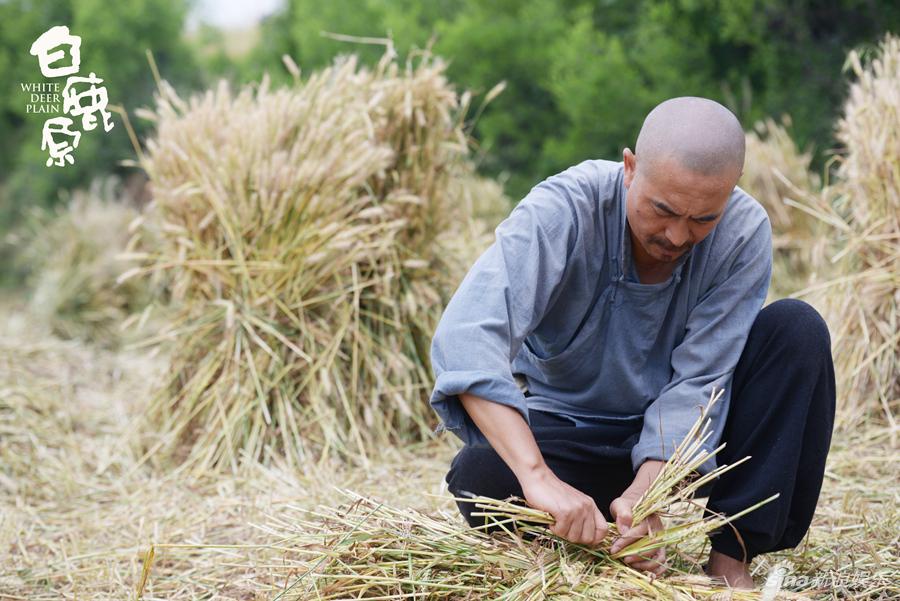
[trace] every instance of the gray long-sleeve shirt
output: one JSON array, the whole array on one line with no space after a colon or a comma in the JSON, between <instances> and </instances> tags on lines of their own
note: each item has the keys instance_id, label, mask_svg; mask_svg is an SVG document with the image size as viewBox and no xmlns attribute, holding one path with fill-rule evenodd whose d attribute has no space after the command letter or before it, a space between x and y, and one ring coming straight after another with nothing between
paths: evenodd
<instances>
[{"instance_id":1,"label":"gray long-sleeve shirt","mask_svg":"<svg viewBox=\"0 0 900 601\"><path fill-rule=\"evenodd\" d=\"M667 460L706 404L713 388L726 390L712 413L714 434L706 446L709 451L719 443L729 402L731 378L751 326L766 297L771 273L771 228L765 211L757 201L737 186L729 197L723 216L709 235L680 258L670 279L658 284L641 284L635 274L627 231L622 162L586 160L538 183L495 230L496 240L475 262L446 307L432 340L431 359L436 379L430 402L443 421L436 431L449 430L469 445L490 444L464 409L457 395L464 392L516 408L527 422L529 408L572 416L577 424L623 420L641 434L630 455L635 470L647 459ZM525 380L530 396L525 396L515 377ZM704 474L716 465L712 458L700 469Z\"/></svg>"}]
</instances>

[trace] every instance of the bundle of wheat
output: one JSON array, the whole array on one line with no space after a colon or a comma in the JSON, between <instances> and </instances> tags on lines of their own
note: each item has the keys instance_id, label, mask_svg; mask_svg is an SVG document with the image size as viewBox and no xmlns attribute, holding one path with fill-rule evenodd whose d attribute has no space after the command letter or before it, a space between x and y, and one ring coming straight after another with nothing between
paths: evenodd
<instances>
[{"instance_id":1,"label":"bundle of wheat","mask_svg":"<svg viewBox=\"0 0 900 601\"><path fill-rule=\"evenodd\" d=\"M830 279L801 290L798 295L813 294L831 327L841 407L838 416L840 425L851 426L868 416L879 414L892 427L896 427L895 411L900 399L900 38L889 36L882 41L878 54L865 64L858 51L851 52L847 60L856 77L850 88L843 115L837 126L837 136L844 149L839 156L836 180L819 195L807 195L803 204L795 203L831 226L836 251L822 271L828 270Z\"/></svg>"},{"instance_id":2,"label":"bundle of wheat","mask_svg":"<svg viewBox=\"0 0 900 601\"><path fill-rule=\"evenodd\" d=\"M64 206L52 212L34 211L20 235L24 241L16 258L27 272L31 309L40 322L48 324L53 333L68 340L74 338L114 346L122 342L122 325L129 316L144 308L150 300L152 284L136 280L117 283L117 278L130 267L118 259L116 254L127 249L130 225L138 216L137 210L125 203L114 199L110 190L101 193L99 181L90 191L76 191Z\"/></svg>"},{"instance_id":3,"label":"bundle of wheat","mask_svg":"<svg viewBox=\"0 0 900 601\"><path fill-rule=\"evenodd\" d=\"M819 263L823 252L820 233L824 229L821 222L808 213L791 206L789 201L795 196L794 190L798 188L809 194L817 194L821 189L821 178L810 170L811 151L800 151L788 132L791 125L790 117L785 115L779 123L770 118L757 122L752 130L746 134L746 155L743 174L739 184L763 205L769 215L773 232L774 259L771 296L777 298L803 287L811 276L815 265Z\"/></svg>"},{"instance_id":4,"label":"bundle of wheat","mask_svg":"<svg viewBox=\"0 0 900 601\"><path fill-rule=\"evenodd\" d=\"M270 90L267 79L234 95L226 84L185 102L163 81L156 111L142 114L157 121L157 132L142 159L155 195L146 219L161 231L160 245L128 256L144 262L127 276L167 270L178 313L170 327L144 343L174 342L172 376L149 413L159 435L147 452L186 450L190 465L237 465L243 457L259 459L274 451L301 462L314 453L354 457L366 463L372 450L391 441L428 437L434 424L426 399L429 388L428 345L438 315L463 273L457 250L486 245L484 231L471 226L470 203L453 196L455 179L475 180L466 162L467 140L462 123L470 95L459 98L444 76L445 63L424 53L401 68L389 52L373 71L358 67L354 56L338 58L334 65L299 82L293 88Z\"/></svg>"}]
</instances>

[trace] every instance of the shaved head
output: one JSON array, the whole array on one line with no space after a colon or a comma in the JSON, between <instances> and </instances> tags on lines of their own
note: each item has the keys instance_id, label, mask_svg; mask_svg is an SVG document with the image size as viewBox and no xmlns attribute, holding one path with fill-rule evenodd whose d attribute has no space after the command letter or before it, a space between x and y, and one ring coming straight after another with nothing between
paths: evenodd
<instances>
[{"instance_id":1,"label":"shaved head","mask_svg":"<svg viewBox=\"0 0 900 601\"><path fill-rule=\"evenodd\" d=\"M730 196L742 174L745 149L745 136L738 119L726 108L713 100L696 97L678 97L663 102L654 108L645 119L637 140L635 153L626 147L623 151L623 182L626 188L627 221L635 264L649 282L660 281L671 273L678 259L709 235L723 215Z\"/></svg>"},{"instance_id":2,"label":"shaved head","mask_svg":"<svg viewBox=\"0 0 900 601\"><path fill-rule=\"evenodd\" d=\"M722 176L733 175L736 182L743 169L745 146L744 132L737 118L726 108L713 100L697 97L679 97L667 100L656 106L647 116L640 131L635 147L638 169L655 167L673 160L683 167L699 175L712 176Z\"/></svg>"}]
</instances>

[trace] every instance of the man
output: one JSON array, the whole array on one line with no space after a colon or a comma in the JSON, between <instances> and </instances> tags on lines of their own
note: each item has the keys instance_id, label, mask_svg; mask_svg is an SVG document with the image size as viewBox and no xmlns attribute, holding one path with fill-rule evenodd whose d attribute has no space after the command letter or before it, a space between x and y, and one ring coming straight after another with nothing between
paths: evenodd
<instances>
[{"instance_id":1,"label":"man","mask_svg":"<svg viewBox=\"0 0 900 601\"><path fill-rule=\"evenodd\" d=\"M476 261L447 306L433 338L431 357L436 380L431 402L444 424L465 442L446 477L450 492L504 498L514 493L556 518L550 531L573 542L596 545L607 535L607 519L615 520L621 536L613 545L614 552L661 525L657 515L631 529L631 509L696 419L714 388L726 390L712 415L715 432L709 451L723 441L728 445L700 471L750 455L753 459L718 479L709 492L708 509L730 515L778 492L781 497L735 522L739 537L729 528L713 534L707 572L737 588L753 588L749 562L760 553L797 546L809 527L821 486L834 417L834 377L827 326L813 308L798 300L780 300L761 310L771 275L771 228L764 208L736 185L744 165L744 133L736 117L716 101L685 96L663 102L646 117L633 152L625 148L622 163L588 159L538 184L497 228L495 243ZM665 567L665 550L654 556L625 558L632 567L661 574ZM460 513L474 526L471 504L459 502Z\"/></svg>"}]
</instances>

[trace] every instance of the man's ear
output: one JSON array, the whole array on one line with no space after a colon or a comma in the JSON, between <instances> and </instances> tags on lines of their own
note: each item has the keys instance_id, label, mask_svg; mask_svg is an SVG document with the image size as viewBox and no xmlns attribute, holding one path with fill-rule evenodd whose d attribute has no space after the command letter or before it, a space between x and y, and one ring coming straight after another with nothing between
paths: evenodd
<instances>
[{"instance_id":1,"label":"man's ear","mask_svg":"<svg viewBox=\"0 0 900 601\"><path fill-rule=\"evenodd\" d=\"M631 183L633 180L636 170L636 157L630 149L626 147L623 151L624 175L624 184L626 188L630 187Z\"/></svg>"}]
</instances>

